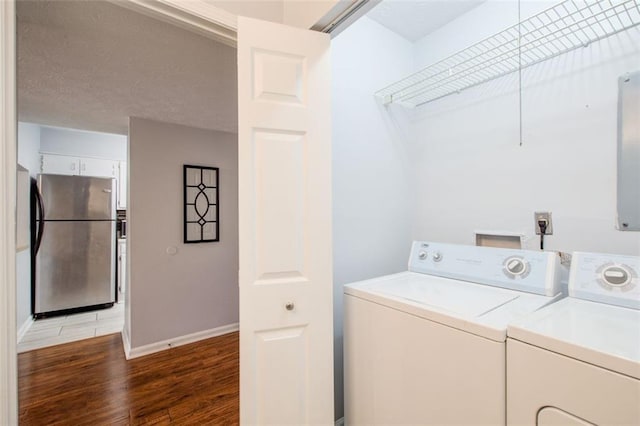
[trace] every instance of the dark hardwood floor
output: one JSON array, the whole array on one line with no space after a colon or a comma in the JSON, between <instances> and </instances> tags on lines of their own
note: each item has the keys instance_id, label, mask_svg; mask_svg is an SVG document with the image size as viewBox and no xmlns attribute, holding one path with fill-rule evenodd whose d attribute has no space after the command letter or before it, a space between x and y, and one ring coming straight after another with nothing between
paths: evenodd
<instances>
[{"instance_id":1,"label":"dark hardwood floor","mask_svg":"<svg viewBox=\"0 0 640 426\"><path fill-rule=\"evenodd\" d=\"M120 333L22 353L18 358L20 425L106 425L179 424L192 425L239 424L239 337L237 332L126 361Z\"/></svg>"}]
</instances>

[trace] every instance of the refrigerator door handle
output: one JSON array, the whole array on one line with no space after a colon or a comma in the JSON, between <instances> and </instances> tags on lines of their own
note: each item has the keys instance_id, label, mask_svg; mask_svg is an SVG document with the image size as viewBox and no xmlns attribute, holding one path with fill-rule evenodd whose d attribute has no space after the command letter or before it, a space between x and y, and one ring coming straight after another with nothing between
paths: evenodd
<instances>
[{"instance_id":1,"label":"refrigerator door handle","mask_svg":"<svg viewBox=\"0 0 640 426\"><path fill-rule=\"evenodd\" d=\"M41 244L44 230L44 204L42 195L40 191L40 188L36 186L35 195L37 201L37 205L38 211L36 222L37 226L36 240L35 245L35 249L34 253L37 254Z\"/></svg>"}]
</instances>

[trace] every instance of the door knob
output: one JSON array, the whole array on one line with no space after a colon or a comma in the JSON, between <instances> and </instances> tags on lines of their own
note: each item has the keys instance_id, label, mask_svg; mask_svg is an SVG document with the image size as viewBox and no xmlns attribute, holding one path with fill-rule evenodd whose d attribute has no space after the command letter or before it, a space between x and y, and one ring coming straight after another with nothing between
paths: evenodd
<instances>
[{"instance_id":1,"label":"door knob","mask_svg":"<svg viewBox=\"0 0 640 426\"><path fill-rule=\"evenodd\" d=\"M292 302L287 302L285 305L286 310L291 311L294 309L294 303Z\"/></svg>"}]
</instances>

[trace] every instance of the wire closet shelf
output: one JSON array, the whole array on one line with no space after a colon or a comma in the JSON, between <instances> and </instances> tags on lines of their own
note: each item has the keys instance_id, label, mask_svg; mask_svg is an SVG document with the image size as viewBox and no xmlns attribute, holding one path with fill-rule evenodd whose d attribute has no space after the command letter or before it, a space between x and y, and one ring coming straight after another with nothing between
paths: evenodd
<instances>
[{"instance_id":1,"label":"wire closet shelf","mask_svg":"<svg viewBox=\"0 0 640 426\"><path fill-rule=\"evenodd\" d=\"M552 7L425 68L375 93L386 104L395 103L415 107L520 70L580 47L585 47L594 42L631 28L640 24L640 0L600 0L583 2L574 0L566 0Z\"/></svg>"}]
</instances>

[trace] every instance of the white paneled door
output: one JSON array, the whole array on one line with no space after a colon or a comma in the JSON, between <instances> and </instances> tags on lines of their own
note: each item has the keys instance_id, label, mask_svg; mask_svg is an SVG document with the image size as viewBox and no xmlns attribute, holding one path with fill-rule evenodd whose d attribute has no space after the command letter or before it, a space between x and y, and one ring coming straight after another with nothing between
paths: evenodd
<instances>
[{"instance_id":1,"label":"white paneled door","mask_svg":"<svg viewBox=\"0 0 640 426\"><path fill-rule=\"evenodd\" d=\"M333 424L333 353L332 300L330 66L330 39L326 34L240 17L238 21L239 162L240 258L240 415L242 424L302 425L307 424Z\"/></svg>"}]
</instances>

